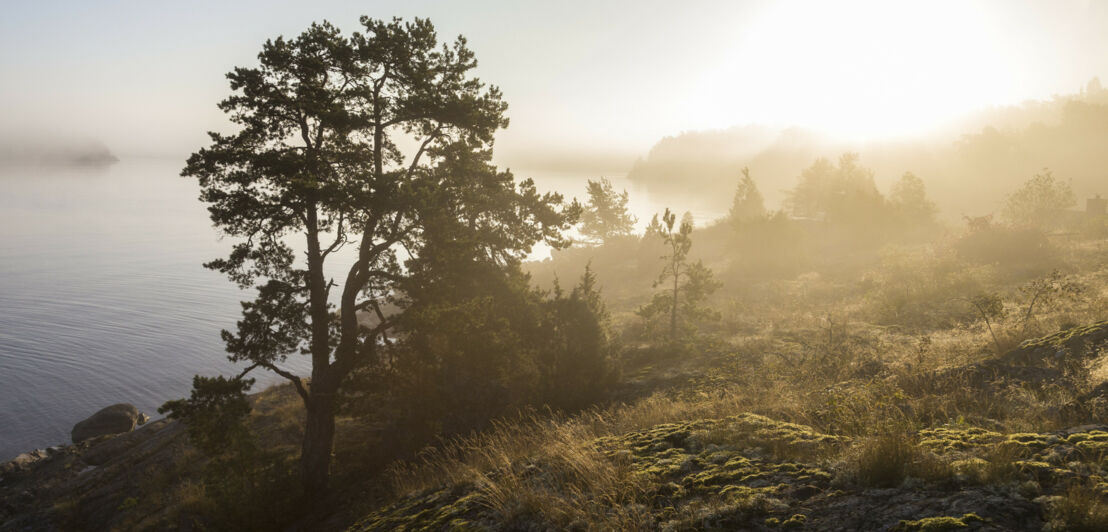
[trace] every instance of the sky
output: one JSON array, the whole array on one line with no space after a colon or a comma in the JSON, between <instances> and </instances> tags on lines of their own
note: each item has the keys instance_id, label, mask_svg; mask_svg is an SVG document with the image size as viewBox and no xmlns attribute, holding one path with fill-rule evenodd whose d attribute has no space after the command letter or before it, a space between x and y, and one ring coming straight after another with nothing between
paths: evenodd
<instances>
[{"instance_id":1,"label":"sky","mask_svg":"<svg viewBox=\"0 0 1108 532\"><path fill-rule=\"evenodd\" d=\"M45 134L98 139L122 156L183 157L206 143L205 132L230 127L215 104L229 93L224 74L236 66L252 65L265 39L298 34L313 21L328 20L349 33L357 28L360 14L377 18L429 16L444 40L463 33L479 60L478 76L503 89L512 125L497 137L497 161L513 167L624 170L664 135L754 123L778 127L801 126L852 141L907 137L933 130L972 110L1077 92L1090 78L1108 73L1108 2L1057 0L1048 2L740 1L358 1L97 1L59 0L35 2L0 0L0 135Z\"/></svg>"}]
</instances>

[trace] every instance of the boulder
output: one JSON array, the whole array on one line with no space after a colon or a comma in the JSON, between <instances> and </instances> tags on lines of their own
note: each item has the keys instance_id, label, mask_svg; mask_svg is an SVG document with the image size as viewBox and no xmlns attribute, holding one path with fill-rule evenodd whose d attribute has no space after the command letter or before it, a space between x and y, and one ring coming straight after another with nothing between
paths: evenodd
<instances>
[{"instance_id":1,"label":"boulder","mask_svg":"<svg viewBox=\"0 0 1108 532\"><path fill-rule=\"evenodd\" d=\"M95 466L101 466L118 457L126 455L134 448L145 443L154 437L166 427L171 425L170 420L163 419L147 424L140 429L124 434L94 442L82 455L82 460L87 464Z\"/></svg>"},{"instance_id":2,"label":"boulder","mask_svg":"<svg viewBox=\"0 0 1108 532\"><path fill-rule=\"evenodd\" d=\"M22 453L11 460L0 465L0 475L11 473L15 471L19 471L27 468L37 461L41 459L37 451Z\"/></svg>"},{"instance_id":3,"label":"boulder","mask_svg":"<svg viewBox=\"0 0 1108 532\"><path fill-rule=\"evenodd\" d=\"M77 443L101 436L118 434L132 431L138 425L145 423L148 417L138 411L136 407L130 404L121 403L109 406L73 426L71 433L72 442Z\"/></svg>"}]
</instances>

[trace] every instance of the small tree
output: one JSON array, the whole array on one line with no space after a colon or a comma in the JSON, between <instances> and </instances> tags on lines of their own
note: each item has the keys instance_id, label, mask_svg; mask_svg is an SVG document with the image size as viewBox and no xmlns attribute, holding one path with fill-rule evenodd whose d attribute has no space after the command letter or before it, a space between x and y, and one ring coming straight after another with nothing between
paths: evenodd
<instances>
[{"instance_id":1,"label":"small tree","mask_svg":"<svg viewBox=\"0 0 1108 532\"><path fill-rule=\"evenodd\" d=\"M788 194L788 202L795 216L823 218L834 223L871 224L874 216L884 209L884 199L876 188L873 171L860 165L858 153L844 153L840 158L837 165L824 158L817 159L813 165L803 171L796 186Z\"/></svg>"},{"instance_id":2,"label":"small tree","mask_svg":"<svg viewBox=\"0 0 1108 532\"><path fill-rule=\"evenodd\" d=\"M1003 319L1007 314L1003 301L999 294L984 292L968 298L954 298L966 302L973 306L973 307L985 323L990 334L994 342L997 354L1001 354L1003 350L997 335L993 327L993 323Z\"/></svg>"},{"instance_id":3,"label":"small tree","mask_svg":"<svg viewBox=\"0 0 1108 532\"><path fill-rule=\"evenodd\" d=\"M1055 227L1062 213L1076 204L1076 198L1069 182L1062 181L1054 177L1051 171L1044 169L1043 173L1037 174L1022 185L1019 189L1008 196L1003 213L1009 222L1019 225L1028 225L1044 229Z\"/></svg>"},{"instance_id":4,"label":"small tree","mask_svg":"<svg viewBox=\"0 0 1108 532\"><path fill-rule=\"evenodd\" d=\"M215 527L219 529L239 529L278 528L296 507L295 470L292 463L281 453L266 449L250 429L251 401L244 395L253 383L253 379L195 376L191 397L167 402L158 412L165 413L170 411L189 420L187 431L191 443L209 458L204 466L202 480L206 498L213 503Z\"/></svg>"},{"instance_id":5,"label":"small tree","mask_svg":"<svg viewBox=\"0 0 1108 532\"><path fill-rule=\"evenodd\" d=\"M567 295L557 286L552 297L544 302L544 348L540 354L542 381L546 388L544 398L548 405L555 408L576 409L592 403L598 398L613 371L610 362L611 347L608 337L608 325L609 315L601 298L595 273L588 264L579 282Z\"/></svg>"},{"instance_id":6,"label":"small tree","mask_svg":"<svg viewBox=\"0 0 1108 532\"><path fill-rule=\"evenodd\" d=\"M1022 317L1023 323L1022 327L1024 331L1033 318L1035 309L1051 305L1061 298L1080 298L1085 292L1085 285L1073 279L1063 276L1059 270L1053 270L1050 274L1030 282L1020 288L1020 292L1027 298L1027 306Z\"/></svg>"},{"instance_id":7,"label":"small tree","mask_svg":"<svg viewBox=\"0 0 1108 532\"><path fill-rule=\"evenodd\" d=\"M757 186L751 177L749 168L745 167L741 169L742 177L737 186L730 212L730 220L734 223L741 223L753 220L764 218L767 212L765 207L763 198Z\"/></svg>"},{"instance_id":8,"label":"small tree","mask_svg":"<svg viewBox=\"0 0 1108 532\"><path fill-rule=\"evenodd\" d=\"M604 177L597 181L588 180L587 190L589 198L581 217L581 231L584 236L594 242L603 242L617 236L625 236L631 234L637 219L628 210L629 195L625 189L622 193L616 193L610 181Z\"/></svg>"},{"instance_id":9,"label":"small tree","mask_svg":"<svg viewBox=\"0 0 1108 532\"><path fill-rule=\"evenodd\" d=\"M686 213L676 228L676 215L667 208L659 221L658 215L654 216L648 229L648 235L661 237L669 252L661 257L665 264L653 287L666 286L664 290L656 294L650 303L640 308L636 313L648 320L660 315L669 315L668 337L672 343L678 339L678 314L682 315L687 323L712 314L703 307L703 302L719 287L719 283L713 280L711 271L700 261L689 263L688 256L692 244L691 235L693 223L690 213Z\"/></svg>"},{"instance_id":10,"label":"small tree","mask_svg":"<svg viewBox=\"0 0 1108 532\"><path fill-rule=\"evenodd\" d=\"M672 289L666 289L670 318L669 336L671 341L676 340L677 326L677 315L679 299L679 285L682 275L688 275L684 270L687 265L687 256L692 244L691 235L693 224L690 213L686 213L682 218L681 223L675 231L676 215L667 208L661 219L661 224L657 224L657 214L649 226L661 236L665 244L669 249L669 253L661 257L665 262L663 269L653 286L672 285Z\"/></svg>"},{"instance_id":11,"label":"small tree","mask_svg":"<svg viewBox=\"0 0 1108 532\"><path fill-rule=\"evenodd\" d=\"M700 259L686 267L686 280L681 289L682 298L680 308L680 312L687 323L701 323L707 321L714 321L720 319L720 314L709 307L705 305L707 299L723 284L715 280L712 270L705 266Z\"/></svg>"},{"instance_id":12,"label":"small tree","mask_svg":"<svg viewBox=\"0 0 1108 532\"><path fill-rule=\"evenodd\" d=\"M933 223L938 209L934 203L927 198L926 187L922 179L910 172L906 172L893 186L889 198L890 204L903 221L915 225L927 225Z\"/></svg>"}]
</instances>

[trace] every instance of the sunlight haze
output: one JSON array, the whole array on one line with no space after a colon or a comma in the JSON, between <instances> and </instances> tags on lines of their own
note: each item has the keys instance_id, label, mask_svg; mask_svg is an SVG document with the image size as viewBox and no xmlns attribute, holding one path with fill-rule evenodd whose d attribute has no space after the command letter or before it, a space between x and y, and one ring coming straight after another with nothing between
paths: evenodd
<instances>
[{"instance_id":1,"label":"sunlight haze","mask_svg":"<svg viewBox=\"0 0 1108 532\"><path fill-rule=\"evenodd\" d=\"M395 530L1108 531L1108 0L611 0L27 1L0 0L0 411L0 530L382 532Z\"/></svg>"},{"instance_id":2,"label":"sunlight haze","mask_svg":"<svg viewBox=\"0 0 1108 532\"><path fill-rule=\"evenodd\" d=\"M525 168L577 168L609 173L621 172L661 137L687 131L750 124L806 127L841 139L870 140L916 135L950 125L965 112L1075 91L1108 68L1105 58L1078 52L1108 47L1108 8L1102 3L1073 1L1053 2L575 2L552 4L501 2L260 2L165 4L117 1L94 4L73 1L33 10L27 4L11 2L0 25L0 112L5 116L0 135L40 129L43 134L96 138L121 155L181 156L206 141L201 132L228 127L213 103L228 93L224 73L236 65L249 63L265 38L294 34L312 20L327 19L344 29L356 27L357 16L430 16L443 37L464 34L480 58L479 75L504 89L512 125L498 136L498 161Z\"/></svg>"}]
</instances>

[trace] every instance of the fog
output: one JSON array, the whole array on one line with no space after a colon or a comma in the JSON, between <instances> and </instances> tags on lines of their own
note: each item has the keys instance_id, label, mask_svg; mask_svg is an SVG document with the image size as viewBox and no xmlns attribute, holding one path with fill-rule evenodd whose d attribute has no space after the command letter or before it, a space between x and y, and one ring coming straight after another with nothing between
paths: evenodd
<instances>
[{"instance_id":1,"label":"fog","mask_svg":"<svg viewBox=\"0 0 1108 532\"><path fill-rule=\"evenodd\" d=\"M0 530L390 530L394 529L587 530L1108 530L1108 103L1108 3L980 1L473 1L66 2L9 4L0 9L0 432Z\"/></svg>"},{"instance_id":2,"label":"fog","mask_svg":"<svg viewBox=\"0 0 1108 532\"><path fill-rule=\"evenodd\" d=\"M684 133L662 139L631 167L628 177L631 182L673 194L699 197L718 210L727 205L742 167L750 167L770 206L783 207L787 190L792 188L801 172L819 158L836 158L843 152L859 153L863 164L874 170L876 184L884 191L908 171L921 177L947 220L967 215L986 215L999 209L1002 199L1031 176L1047 168L1071 183L1079 198L1108 193L1105 171L1108 159L1101 147L1108 141L1104 118L1108 115L1108 93L1096 77L1072 93L1057 95L1046 101L1032 101L1010 106L996 106L960 117L955 126L913 138L862 141L846 140L802 128L779 129L749 126Z\"/></svg>"},{"instance_id":3,"label":"fog","mask_svg":"<svg viewBox=\"0 0 1108 532\"><path fill-rule=\"evenodd\" d=\"M464 34L480 59L478 75L500 86L509 102L512 125L498 136L497 161L516 168L574 170L586 174L625 172L661 138L682 133L755 124L776 129L799 127L838 141L876 141L912 138L957 126L962 116L994 106L1014 105L1079 90L1090 78L1108 73L1108 58L1087 51L1108 47L1108 5L1073 1L1049 3L965 2L888 3L754 2L571 2L548 6L493 2L457 4L438 2L321 2L308 5L286 2L193 3L173 7L137 2L86 3L73 1L46 6L9 4L0 23L0 113L4 135L32 130L54 135L98 139L118 155L182 157L206 141L204 131L228 128L213 103L225 94L224 74L235 66L249 63L264 39L296 33L313 20L351 21L360 16L426 16L435 20L441 37Z\"/></svg>"}]
</instances>

